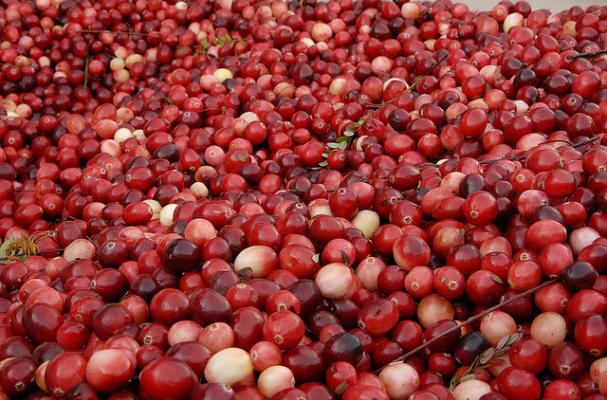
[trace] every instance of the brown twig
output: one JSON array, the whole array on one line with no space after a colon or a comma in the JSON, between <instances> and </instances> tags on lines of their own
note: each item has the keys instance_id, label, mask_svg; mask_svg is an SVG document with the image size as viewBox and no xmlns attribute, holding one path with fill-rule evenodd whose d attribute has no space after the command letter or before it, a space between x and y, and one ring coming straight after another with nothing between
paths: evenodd
<instances>
[{"instance_id":1,"label":"brown twig","mask_svg":"<svg viewBox=\"0 0 607 400\"><path fill-rule=\"evenodd\" d=\"M596 141L600 139L600 136L594 136L585 141L578 143L574 144L565 140L555 140L547 141L540 144L554 143L559 142L565 143L575 149L585 146ZM494 159L479 161L479 164L483 165L484 164L490 164L502 161L521 161L525 160L528 156L528 154L519 156L507 157Z\"/></svg>"},{"instance_id":2,"label":"brown twig","mask_svg":"<svg viewBox=\"0 0 607 400\"><path fill-rule=\"evenodd\" d=\"M496 362L501 357L507 353L513 345L521 339L523 335L520 331L512 334L504 336L496 345L485 350L476 357L472 363L462 375L456 375L451 379L450 386L451 389L455 387L460 383L468 379L473 378L476 371L485 369Z\"/></svg>"},{"instance_id":3,"label":"brown twig","mask_svg":"<svg viewBox=\"0 0 607 400\"><path fill-rule=\"evenodd\" d=\"M85 59L84 74L84 80L83 85L84 89L87 89L88 84L89 66L89 58L88 53Z\"/></svg>"},{"instance_id":4,"label":"brown twig","mask_svg":"<svg viewBox=\"0 0 607 400\"><path fill-rule=\"evenodd\" d=\"M583 142L582 142L575 144L571 144L571 147L576 149L580 147L582 147L593 142L600 140L600 136L595 136L591 138Z\"/></svg>"},{"instance_id":5,"label":"brown twig","mask_svg":"<svg viewBox=\"0 0 607 400\"><path fill-rule=\"evenodd\" d=\"M586 58L593 57L599 55L607 54L607 50L599 50L595 51L585 52L568 56L570 60L574 60L580 58Z\"/></svg>"},{"instance_id":6,"label":"brown twig","mask_svg":"<svg viewBox=\"0 0 607 400\"><path fill-rule=\"evenodd\" d=\"M478 162L482 165L487 164L491 164L502 161L521 161L526 159L528 155L522 155L524 156L506 157L496 159L484 160Z\"/></svg>"},{"instance_id":7,"label":"brown twig","mask_svg":"<svg viewBox=\"0 0 607 400\"><path fill-rule=\"evenodd\" d=\"M131 31L118 31L104 30L100 30L84 29L79 32L88 33L104 33L121 34L132 35L151 36L152 34L156 34L160 35L160 33L158 32L153 32L147 33Z\"/></svg>"},{"instance_id":8,"label":"brown twig","mask_svg":"<svg viewBox=\"0 0 607 400\"><path fill-rule=\"evenodd\" d=\"M479 320L488 314L516 301L532 294L539 290L556 282L556 279L550 279L533 288L521 293L490 308L465 320L462 323L447 330L441 334L425 342L403 355L395 359L390 363L375 371L379 372L388 365L406 360L420 351L434 343L440 340L445 336L455 332L463 327L471 324Z\"/></svg>"}]
</instances>

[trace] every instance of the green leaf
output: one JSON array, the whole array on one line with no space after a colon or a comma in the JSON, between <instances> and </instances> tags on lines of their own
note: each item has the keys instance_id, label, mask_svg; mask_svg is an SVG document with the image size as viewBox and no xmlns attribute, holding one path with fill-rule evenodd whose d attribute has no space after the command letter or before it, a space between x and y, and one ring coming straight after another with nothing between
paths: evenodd
<instances>
[{"instance_id":1,"label":"green leaf","mask_svg":"<svg viewBox=\"0 0 607 400\"><path fill-rule=\"evenodd\" d=\"M221 47L227 44L231 46L234 42L234 40L227 32L226 34L219 36L216 37L214 41L217 46Z\"/></svg>"},{"instance_id":2,"label":"green leaf","mask_svg":"<svg viewBox=\"0 0 607 400\"><path fill-rule=\"evenodd\" d=\"M198 57L203 54L206 54L210 46L210 45L207 39L205 38L203 38L199 47L194 54L194 57Z\"/></svg>"},{"instance_id":3,"label":"green leaf","mask_svg":"<svg viewBox=\"0 0 607 400\"><path fill-rule=\"evenodd\" d=\"M351 137L355 135L355 132L351 130L346 130L344 133L344 137Z\"/></svg>"},{"instance_id":4,"label":"green leaf","mask_svg":"<svg viewBox=\"0 0 607 400\"><path fill-rule=\"evenodd\" d=\"M493 357L495 352L495 349L493 348L489 348L482 353L479 358L480 364L485 365L483 364L487 364Z\"/></svg>"},{"instance_id":5,"label":"green leaf","mask_svg":"<svg viewBox=\"0 0 607 400\"><path fill-rule=\"evenodd\" d=\"M335 141L338 143L345 142L349 141L349 137L345 136L339 136L341 137L337 137Z\"/></svg>"},{"instance_id":6,"label":"green leaf","mask_svg":"<svg viewBox=\"0 0 607 400\"><path fill-rule=\"evenodd\" d=\"M455 376L451 379L449 386L449 390L452 391L454 390L457 385L458 385L460 381L459 377Z\"/></svg>"},{"instance_id":7,"label":"green leaf","mask_svg":"<svg viewBox=\"0 0 607 400\"><path fill-rule=\"evenodd\" d=\"M8 258L8 253L7 255L8 248L11 246L12 236L11 234L11 238L7 239L9 240L4 241L0 247L0 259L8 261L9 260L5 260Z\"/></svg>"},{"instance_id":8,"label":"green leaf","mask_svg":"<svg viewBox=\"0 0 607 400\"><path fill-rule=\"evenodd\" d=\"M325 159L324 161L322 161L318 164L320 167L324 167L328 166L328 163Z\"/></svg>"},{"instance_id":9,"label":"green leaf","mask_svg":"<svg viewBox=\"0 0 607 400\"><path fill-rule=\"evenodd\" d=\"M492 280L497 283L503 285L504 283L502 279L498 276L494 274L492 274L491 277Z\"/></svg>"},{"instance_id":10,"label":"green leaf","mask_svg":"<svg viewBox=\"0 0 607 400\"><path fill-rule=\"evenodd\" d=\"M339 149L340 147L340 142L330 142L326 144L328 145L327 146L332 149Z\"/></svg>"},{"instance_id":11,"label":"green leaf","mask_svg":"<svg viewBox=\"0 0 607 400\"><path fill-rule=\"evenodd\" d=\"M507 346L511 346L522 338L523 335L520 331L509 336L508 343L507 341Z\"/></svg>"},{"instance_id":12,"label":"green leaf","mask_svg":"<svg viewBox=\"0 0 607 400\"><path fill-rule=\"evenodd\" d=\"M505 335L499 340L495 347L496 350L500 350L506 346L508 342L510 337L509 335Z\"/></svg>"}]
</instances>

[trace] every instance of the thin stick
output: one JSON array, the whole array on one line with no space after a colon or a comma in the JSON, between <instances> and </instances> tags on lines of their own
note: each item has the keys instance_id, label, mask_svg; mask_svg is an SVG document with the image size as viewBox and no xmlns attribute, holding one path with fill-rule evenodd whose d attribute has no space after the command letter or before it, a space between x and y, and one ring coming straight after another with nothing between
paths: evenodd
<instances>
[{"instance_id":1,"label":"thin stick","mask_svg":"<svg viewBox=\"0 0 607 400\"><path fill-rule=\"evenodd\" d=\"M533 288L521 293L480 313L471 317L464 321L462 323L447 330L440 335L433 338L428 341L423 343L405 354L395 359L390 363L375 371L379 372L388 365L403 361L446 336L456 331L481 319L486 315L518 300L532 294L537 291L556 282L556 279L550 279Z\"/></svg>"},{"instance_id":2,"label":"thin stick","mask_svg":"<svg viewBox=\"0 0 607 400\"><path fill-rule=\"evenodd\" d=\"M528 155L523 155L525 156L508 157L495 159L479 161L479 164L483 165L484 164L492 164L501 161L521 161L526 159Z\"/></svg>"},{"instance_id":3,"label":"thin stick","mask_svg":"<svg viewBox=\"0 0 607 400\"><path fill-rule=\"evenodd\" d=\"M574 59L592 57L599 55L607 54L607 50L596 50L598 51L593 51L581 53L569 56L569 59L574 60Z\"/></svg>"},{"instance_id":4,"label":"thin stick","mask_svg":"<svg viewBox=\"0 0 607 400\"><path fill-rule=\"evenodd\" d=\"M571 147L576 148L582 147L586 145L596 141L600 139L600 136L595 136L583 142L581 142L576 144L572 144Z\"/></svg>"},{"instance_id":5,"label":"thin stick","mask_svg":"<svg viewBox=\"0 0 607 400\"><path fill-rule=\"evenodd\" d=\"M153 34L157 34L160 35L160 33L158 32L153 32L147 33L131 31L120 31L102 30L98 30L84 29L79 32L88 33L106 33L119 34L134 35L149 36Z\"/></svg>"},{"instance_id":6,"label":"thin stick","mask_svg":"<svg viewBox=\"0 0 607 400\"><path fill-rule=\"evenodd\" d=\"M579 148L594 142L600 139L600 136L595 136L587 140L576 144L563 140L555 140L547 141L540 144L543 144L561 142L565 143L575 149ZM479 164L483 165L484 164L492 164L501 161L521 161L525 160L528 156L528 154L524 155L518 156L494 159L479 161Z\"/></svg>"},{"instance_id":7,"label":"thin stick","mask_svg":"<svg viewBox=\"0 0 607 400\"><path fill-rule=\"evenodd\" d=\"M84 72L84 79L83 86L86 90L87 89L88 83L89 62L89 56L87 55L85 59Z\"/></svg>"}]
</instances>

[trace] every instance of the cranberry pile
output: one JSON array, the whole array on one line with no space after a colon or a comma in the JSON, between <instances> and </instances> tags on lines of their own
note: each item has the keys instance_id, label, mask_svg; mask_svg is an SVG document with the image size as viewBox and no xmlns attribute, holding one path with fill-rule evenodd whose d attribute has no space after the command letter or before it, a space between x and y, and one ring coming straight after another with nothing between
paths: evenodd
<instances>
[{"instance_id":1,"label":"cranberry pile","mask_svg":"<svg viewBox=\"0 0 607 400\"><path fill-rule=\"evenodd\" d=\"M474 11L453 1L353 0L0 0L0 399L212 400L607 400L607 50L607 6L574 7L559 13L531 9L527 2L501 1L488 11Z\"/></svg>"}]
</instances>

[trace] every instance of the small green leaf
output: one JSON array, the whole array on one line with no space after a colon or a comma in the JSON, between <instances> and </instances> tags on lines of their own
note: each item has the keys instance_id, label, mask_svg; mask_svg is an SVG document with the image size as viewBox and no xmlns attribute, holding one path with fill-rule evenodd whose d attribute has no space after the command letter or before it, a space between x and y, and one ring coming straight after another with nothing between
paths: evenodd
<instances>
[{"instance_id":1,"label":"small green leaf","mask_svg":"<svg viewBox=\"0 0 607 400\"><path fill-rule=\"evenodd\" d=\"M328 163L325 159L324 161L322 161L318 164L320 167L324 167L328 166Z\"/></svg>"},{"instance_id":2,"label":"small green leaf","mask_svg":"<svg viewBox=\"0 0 607 400\"><path fill-rule=\"evenodd\" d=\"M505 335L499 340L495 347L496 350L500 350L506 346L508 342L510 337L509 335Z\"/></svg>"},{"instance_id":3,"label":"small green leaf","mask_svg":"<svg viewBox=\"0 0 607 400\"><path fill-rule=\"evenodd\" d=\"M522 338L523 335L520 331L509 336L508 343L507 341L507 346L511 346Z\"/></svg>"},{"instance_id":4,"label":"small green leaf","mask_svg":"<svg viewBox=\"0 0 607 400\"><path fill-rule=\"evenodd\" d=\"M345 142L349 141L349 137L347 136L339 136L341 137L337 137L335 141L338 143Z\"/></svg>"},{"instance_id":5,"label":"small green leaf","mask_svg":"<svg viewBox=\"0 0 607 400\"><path fill-rule=\"evenodd\" d=\"M166 103L170 105L171 104L173 104L173 100L171 98L167 96L165 99Z\"/></svg>"},{"instance_id":6,"label":"small green leaf","mask_svg":"<svg viewBox=\"0 0 607 400\"><path fill-rule=\"evenodd\" d=\"M494 274L492 274L491 277L492 280L497 283L501 285L505 284L504 283L502 279L498 276Z\"/></svg>"},{"instance_id":7,"label":"small green leaf","mask_svg":"<svg viewBox=\"0 0 607 400\"><path fill-rule=\"evenodd\" d=\"M327 143L327 146L332 149L339 149L340 147L340 143L338 142L331 142Z\"/></svg>"},{"instance_id":8,"label":"small green leaf","mask_svg":"<svg viewBox=\"0 0 607 400\"><path fill-rule=\"evenodd\" d=\"M449 386L449 390L452 391L453 391L458 384L459 384L460 380L458 376L454 376L451 380Z\"/></svg>"},{"instance_id":9,"label":"small green leaf","mask_svg":"<svg viewBox=\"0 0 607 400\"><path fill-rule=\"evenodd\" d=\"M8 255L7 256L7 251L9 247L11 244L11 239L9 238L8 240L4 241L0 247L0 259L6 259Z\"/></svg>"},{"instance_id":10,"label":"small green leaf","mask_svg":"<svg viewBox=\"0 0 607 400\"><path fill-rule=\"evenodd\" d=\"M483 364L487 364L493 357L495 352L495 349L493 348L489 348L482 353L479 358L480 364L485 365Z\"/></svg>"},{"instance_id":11,"label":"small green leaf","mask_svg":"<svg viewBox=\"0 0 607 400\"><path fill-rule=\"evenodd\" d=\"M351 137L355 135L355 132L351 130L346 130L344 133L344 137Z\"/></svg>"},{"instance_id":12,"label":"small green leaf","mask_svg":"<svg viewBox=\"0 0 607 400\"><path fill-rule=\"evenodd\" d=\"M234 39L227 33L223 35L221 35L216 37L214 41L217 46L221 47L227 44L231 46L234 42Z\"/></svg>"}]
</instances>

